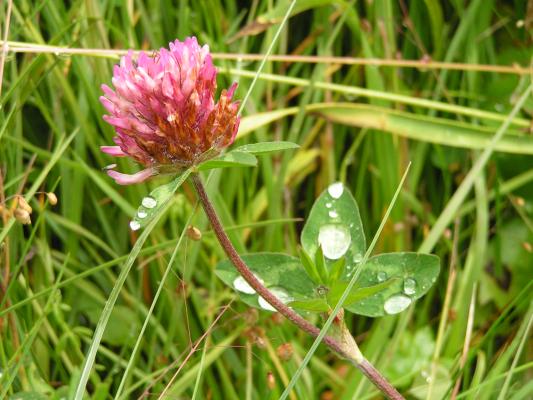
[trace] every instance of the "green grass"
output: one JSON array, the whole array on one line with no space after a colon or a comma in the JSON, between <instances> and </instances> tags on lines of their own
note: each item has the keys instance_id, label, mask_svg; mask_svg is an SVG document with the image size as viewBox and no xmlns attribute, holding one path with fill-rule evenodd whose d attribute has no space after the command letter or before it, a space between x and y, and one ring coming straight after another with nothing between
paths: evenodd
<instances>
[{"instance_id":1,"label":"green grass","mask_svg":"<svg viewBox=\"0 0 533 400\"><path fill-rule=\"evenodd\" d=\"M73 398L81 377L87 378L87 399L154 397L165 392L165 398L278 399L312 346L313 340L271 314L248 309L212 272L224 255L195 200L193 188L186 182L149 234L132 233L127 226L143 196L165 180L119 188L101 169L114 161L99 151L99 145L110 144L114 132L102 119L99 84L109 83L118 54L102 50L155 49L192 34L218 54L259 54L258 61L228 57L216 57L220 89L238 80L237 98L243 99L268 48L276 55L317 56L314 63L299 58L267 62L245 105L237 145L285 139L302 145L296 152L259 156L259 167L218 170L210 175L208 190L239 252L279 251L296 255L302 223L319 193L332 181L343 180L357 198L367 237L375 235L408 164L412 163L407 179L373 252L422 250L440 255L443 269L433 290L402 314L378 319L350 316L347 322L363 353L410 399L440 399L528 399L533 395L531 333L533 313L533 149L530 57L533 40L531 2L414 0L409 2L299 0L276 42L274 38L288 5L285 1L55 1L12 1L0 105L0 202L10 208L14 195L20 194L33 206L32 225L24 226L5 215L0 224L0 397ZM381 396L360 372L319 346L288 398L296 399L373 399ZM202 230L202 241L193 241L182 233L190 223ZM289 360L282 359L275 349L288 342L295 351ZM522 69L485 72L485 66L521 64ZM388 60L387 66L364 65L351 58ZM10 1L5 1L0 16L3 37ZM51 207L42 191L56 193L60 203ZM316 62L331 56L346 57L346 63ZM108 311L109 323L96 328L103 312ZM134 164L120 161L121 170L136 171ZM394 60L415 60L414 67L395 64ZM453 68L445 69L431 61L453 62ZM102 334L99 348L92 337ZM115 307L104 308L111 297Z\"/></svg>"}]
</instances>

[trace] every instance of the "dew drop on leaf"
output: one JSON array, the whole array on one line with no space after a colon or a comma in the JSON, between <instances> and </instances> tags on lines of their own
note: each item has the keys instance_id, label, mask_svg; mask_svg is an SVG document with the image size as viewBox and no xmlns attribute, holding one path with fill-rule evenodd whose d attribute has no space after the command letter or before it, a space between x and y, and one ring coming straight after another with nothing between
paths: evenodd
<instances>
[{"instance_id":1,"label":"dew drop on leaf","mask_svg":"<svg viewBox=\"0 0 533 400\"><path fill-rule=\"evenodd\" d=\"M144 210L138 210L137 215L138 218L142 219L146 217L147 216L147 212Z\"/></svg>"},{"instance_id":2,"label":"dew drop on leaf","mask_svg":"<svg viewBox=\"0 0 533 400\"><path fill-rule=\"evenodd\" d=\"M130 228L132 231L136 231L140 229L141 226L139 222L134 220L131 220L129 224Z\"/></svg>"},{"instance_id":3,"label":"dew drop on leaf","mask_svg":"<svg viewBox=\"0 0 533 400\"><path fill-rule=\"evenodd\" d=\"M329 225L323 225L319 230L318 241L322 248L325 257L332 260L337 260L345 254L349 247L351 242L351 238L349 230L345 226L341 225L327 224Z\"/></svg>"},{"instance_id":4,"label":"dew drop on leaf","mask_svg":"<svg viewBox=\"0 0 533 400\"><path fill-rule=\"evenodd\" d=\"M147 196L143 198L141 204L145 207L149 209L150 209L154 208L157 204L157 203L156 199L150 196Z\"/></svg>"},{"instance_id":5,"label":"dew drop on leaf","mask_svg":"<svg viewBox=\"0 0 533 400\"><path fill-rule=\"evenodd\" d=\"M273 288L269 288L270 292L274 294L282 303L286 304L294 300L294 299L285 289L278 287L271 287ZM259 305L264 309L270 311L277 311L271 304L266 301L263 297L259 296L258 301Z\"/></svg>"},{"instance_id":6,"label":"dew drop on leaf","mask_svg":"<svg viewBox=\"0 0 533 400\"><path fill-rule=\"evenodd\" d=\"M344 190L344 188L342 182L338 182L331 184L328 188L328 192L331 197L335 199L338 199L342 194Z\"/></svg>"},{"instance_id":7,"label":"dew drop on leaf","mask_svg":"<svg viewBox=\"0 0 533 400\"><path fill-rule=\"evenodd\" d=\"M411 298L402 294L395 294L386 300L384 304L384 309L387 314L396 314L401 312L405 310L412 302Z\"/></svg>"},{"instance_id":8,"label":"dew drop on leaf","mask_svg":"<svg viewBox=\"0 0 533 400\"><path fill-rule=\"evenodd\" d=\"M233 281L233 285L236 290L247 294L254 294L255 290L245 281L243 277L239 276Z\"/></svg>"},{"instance_id":9,"label":"dew drop on leaf","mask_svg":"<svg viewBox=\"0 0 533 400\"><path fill-rule=\"evenodd\" d=\"M328 209L332 207L332 203L331 202L327 202L325 205L327 209L328 207Z\"/></svg>"},{"instance_id":10,"label":"dew drop on leaf","mask_svg":"<svg viewBox=\"0 0 533 400\"><path fill-rule=\"evenodd\" d=\"M233 282L233 285L235 289L236 290L243 293L248 294L254 294L256 293L254 289L250 286L242 276L238 276ZM256 276L257 279L263 284L263 283L262 279L261 279Z\"/></svg>"},{"instance_id":11,"label":"dew drop on leaf","mask_svg":"<svg viewBox=\"0 0 533 400\"><path fill-rule=\"evenodd\" d=\"M388 277L386 273L387 272L381 271L380 272L379 271L377 275L377 279L380 283L381 282L385 281Z\"/></svg>"},{"instance_id":12,"label":"dew drop on leaf","mask_svg":"<svg viewBox=\"0 0 533 400\"><path fill-rule=\"evenodd\" d=\"M363 258L362 254L358 253L354 254L352 259L355 264L356 262L356 264L361 262Z\"/></svg>"},{"instance_id":13,"label":"dew drop on leaf","mask_svg":"<svg viewBox=\"0 0 533 400\"><path fill-rule=\"evenodd\" d=\"M411 295L415 294L416 290L416 282L415 280L411 278L408 278L404 280L404 293L407 295Z\"/></svg>"},{"instance_id":14,"label":"dew drop on leaf","mask_svg":"<svg viewBox=\"0 0 533 400\"><path fill-rule=\"evenodd\" d=\"M330 211L329 212L329 217L332 218L336 218L338 217L338 213L336 211L332 210Z\"/></svg>"}]
</instances>

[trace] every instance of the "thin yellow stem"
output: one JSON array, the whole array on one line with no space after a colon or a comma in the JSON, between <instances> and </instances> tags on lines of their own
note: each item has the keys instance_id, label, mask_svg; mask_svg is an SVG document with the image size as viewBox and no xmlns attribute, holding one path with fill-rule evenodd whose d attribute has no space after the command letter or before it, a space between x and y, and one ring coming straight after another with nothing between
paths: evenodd
<instances>
[{"instance_id":1,"label":"thin yellow stem","mask_svg":"<svg viewBox=\"0 0 533 400\"><path fill-rule=\"evenodd\" d=\"M269 61L289 63L318 63L348 65L375 66L399 68L414 68L424 70L451 70L470 71L524 75L533 75L533 68L523 66L517 63L510 65L499 65L434 61L426 58L417 60L409 59L366 58L343 56L324 56L280 54L269 56ZM76 55L115 58L127 54L129 50L117 49L85 48L71 48L31 43L10 41L6 42L0 40L0 45L8 44L8 52L15 53L52 53L58 55ZM219 60L252 61L260 61L265 56L261 54L223 53L211 53L212 57ZM150 53L157 50L147 49L142 51ZM134 50L133 54L138 53L142 50Z\"/></svg>"}]
</instances>

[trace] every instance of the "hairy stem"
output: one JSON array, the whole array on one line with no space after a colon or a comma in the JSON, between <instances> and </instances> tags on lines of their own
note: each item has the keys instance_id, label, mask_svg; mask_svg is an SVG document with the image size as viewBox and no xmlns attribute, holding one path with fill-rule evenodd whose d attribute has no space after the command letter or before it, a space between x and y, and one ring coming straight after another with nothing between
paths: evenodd
<instances>
[{"instance_id":1,"label":"hairy stem","mask_svg":"<svg viewBox=\"0 0 533 400\"><path fill-rule=\"evenodd\" d=\"M205 212L222 247L228 257L245 280L253 289L287 319L312 336L316 338L321 330L303 318L293 310L282 302L273 294L258 280L239 255L226 234L206 192L200 177L198 174L192 174L191 178ZM326 335L323 339L323 343L342 357L347 359L362 371L374 384L378 388L389 398L393 400L401 400L405 398L387 381L359 351L355 342L351 336L345 340L339 341L330 336Z\"/></svg>"}]
</instances>

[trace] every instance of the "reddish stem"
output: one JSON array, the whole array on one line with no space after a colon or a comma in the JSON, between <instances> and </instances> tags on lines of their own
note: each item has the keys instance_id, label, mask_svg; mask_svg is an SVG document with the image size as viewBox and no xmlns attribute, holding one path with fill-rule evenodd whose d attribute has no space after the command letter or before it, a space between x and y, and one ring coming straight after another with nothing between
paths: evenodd
<instances>
[{"instance_id":1,"label":"reddish stem","mask_svg":"<svg viewBox=\"0 0 533 400\"><path fill-rule=\"evenodd\" d=\"M239 255L226 234L206 192L200 177L198 174L192 174L191 178L205 212L222 247L228 257L245 280L252 288L281 314L311 336L316 338L321 330L303 318L293 310L282 302L258 280ZM365 359L359 360L354 359L353 355L340 343L332 337L326 335L322 340L324 344L344 358L349 360L363 372L386 396L392 400L404 400L403 396Z\"/></svg>"}]
</instances>

